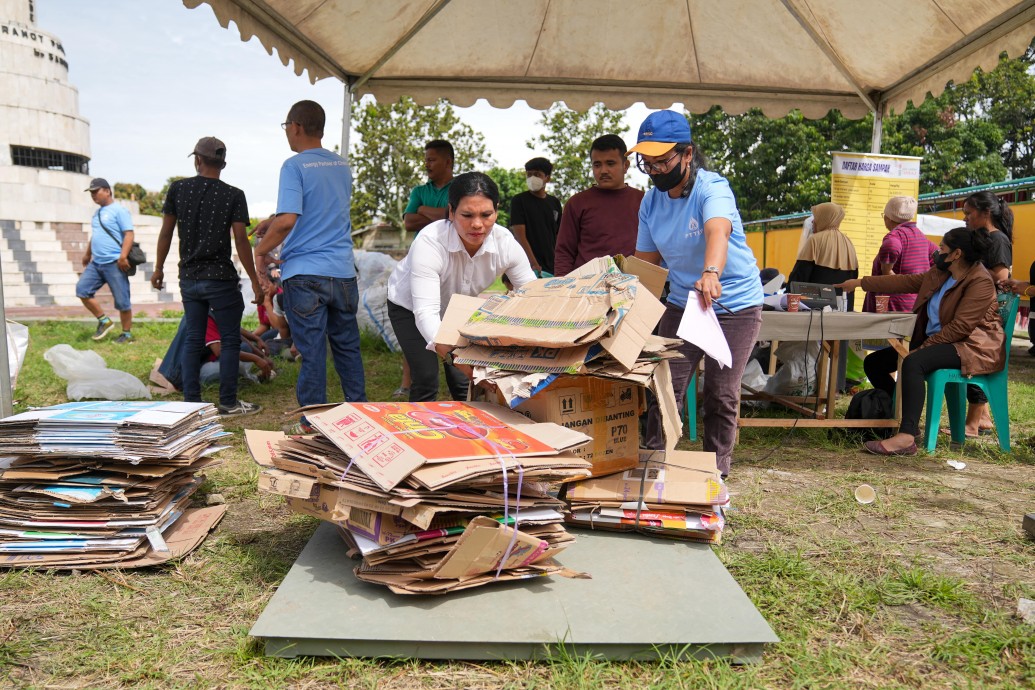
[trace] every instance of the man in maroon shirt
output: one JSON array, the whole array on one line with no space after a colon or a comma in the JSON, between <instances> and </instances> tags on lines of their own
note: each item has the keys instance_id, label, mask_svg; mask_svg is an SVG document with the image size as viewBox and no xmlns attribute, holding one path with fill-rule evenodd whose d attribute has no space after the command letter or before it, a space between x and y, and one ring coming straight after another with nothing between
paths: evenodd
<instances>
[{"instance_id":1,"label":"man in maroon shirt","mask_svg":"<svg viewBox=\"0 0 1035 690\"><path fill-rule=\"evenodd\" d=\"M629 167L624 141L617 135L610 134L597 138L591 145L590 157L596 185L571 197L564 207L557 239L554 260L555 275L562 276L591 260L599 257L620 254L630 256L634 253L638 228L638 212L644 191L626 185L625 177Z\"/></svg>"}]
</instances>

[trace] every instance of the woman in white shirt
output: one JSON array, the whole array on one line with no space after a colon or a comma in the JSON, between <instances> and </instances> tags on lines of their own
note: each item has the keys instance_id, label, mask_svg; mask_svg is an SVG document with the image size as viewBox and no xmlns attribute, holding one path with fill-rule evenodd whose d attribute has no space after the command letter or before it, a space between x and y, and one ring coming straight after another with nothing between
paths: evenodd
<instances>
[{"instance_id":1,"label":"woman in white shirt","mask_svg":"<svg viewBox=\"0 0 1035 690\"><path fill-rule=\"evenodd\" d=\"M509 230L496 224L499 196L498 186L484 173L470 172L455 177L450 186L447 219L430 223L417 235L405 259L398 264L389 279L388 294L388 311L395 333L411 371L410 402L424 402L437 400L439 384L438 357L444 358L447 383L453 400L466 400L468 377L448 361L449 347L432 345L451 296L455 294L477 296L503 274L507 274L515 289L535 280L527 255Z\"/></svg>"}]
</instances>

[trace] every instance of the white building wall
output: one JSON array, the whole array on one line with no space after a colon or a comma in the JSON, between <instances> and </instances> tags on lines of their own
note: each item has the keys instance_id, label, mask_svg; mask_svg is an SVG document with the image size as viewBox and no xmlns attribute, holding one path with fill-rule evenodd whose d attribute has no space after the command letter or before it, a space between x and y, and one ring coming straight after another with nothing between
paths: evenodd
<instances>
[{"instance_id":1,"label":"white building wall","mask_svg":"<svg viewBox=\"0 0 1035 690\"><path fill-rule=\"evenodd\" d=\"M0 267L3 273L5 306L79 305L73 288L82 269L81 257L89 238L90 220L97 207L85 191L91 178L90 174L13 165L11 145L53 150L90 158L89 122L79 114L78 89L68 80L68 62L60 39L35 25L32 0L0 0ZM142 265L130 282L134 304L174 301L180 299L173 279L171 288L158 293L149 286L152 263ZM121 202L132 210L137 240L153 261L161 218L140 215L136 202ZM175 241L165 271L174 276L178 253Z\"/></svg>"}]
</instances>

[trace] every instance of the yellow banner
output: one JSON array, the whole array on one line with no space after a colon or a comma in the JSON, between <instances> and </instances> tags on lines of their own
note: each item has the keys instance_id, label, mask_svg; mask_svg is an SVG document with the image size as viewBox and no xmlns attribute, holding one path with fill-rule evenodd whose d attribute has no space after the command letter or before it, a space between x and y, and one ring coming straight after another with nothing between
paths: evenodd
<instances>
[{"instance_id":1,"label":"yellow banner","mask_svg":"<svg viewBox=\"0 0 1035 690\"><path fill-rule=\"evenodd\" d=\"M887 232L882 215L885 205L890 198L897 196L919 197L920 158L877 154L834 152L833 156L831 201L845 208L845 217L840 228L853 242L858 257L860 277L870 275L873 261Z\"/></svg>"}]
</instances>

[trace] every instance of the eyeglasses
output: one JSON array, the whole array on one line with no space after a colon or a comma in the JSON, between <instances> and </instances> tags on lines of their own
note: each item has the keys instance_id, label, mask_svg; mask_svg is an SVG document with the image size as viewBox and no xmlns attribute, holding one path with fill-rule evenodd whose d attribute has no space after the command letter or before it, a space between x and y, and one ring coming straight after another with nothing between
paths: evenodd
<instances>
[{"instance_id":1,"label":"eyeglasses","mask_svg":"<svg viewBox=\"0 0 1035 690\"><path fill-rule=\"evenodd\" d=\"M670 163L682 154L677 152L665 160L660 162L650 163L645 162L641 154L637 154L637 168L643 173L648 175L661 173L666 171Z\"/></svg>"},{"instance_id":2,"label":"eyeglasses","mask_svg":"<svg viewBox=\"0 0 1035 690\"><path fill-rule=\"evenodd\" d=\"M291 125L293 121L288 121L281 123L281 125L282 129L286 130L287 127L290 123Z\"/></svg>"}]
</instances>

